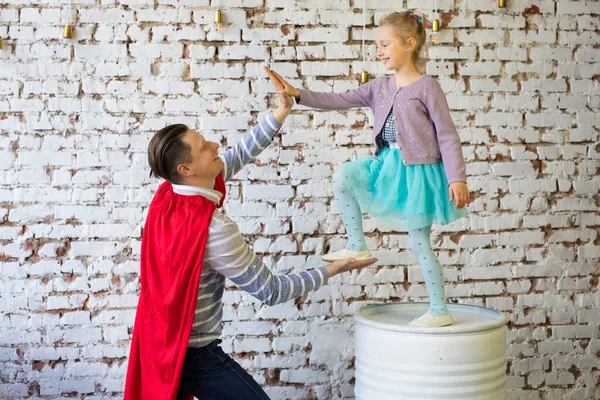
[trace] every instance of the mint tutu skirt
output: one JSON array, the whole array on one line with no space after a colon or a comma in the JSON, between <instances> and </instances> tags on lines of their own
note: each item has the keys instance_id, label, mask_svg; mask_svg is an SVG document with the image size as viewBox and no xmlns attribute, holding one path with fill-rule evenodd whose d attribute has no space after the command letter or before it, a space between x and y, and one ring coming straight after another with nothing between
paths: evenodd
<instances>
[{"instance_id":1,"label":"mint tutu skirt","mask_svg":"<svg viewBox=\"0 0 600 400\"><path fill-rule=\"evenodd\" d=\"M392 144L392 148L384 146L377 157L368 157L343 164L340 172L344 174L347 187L359 204L362 210L372 216L383 220L394 228L402 230L409 230L418 229L437 224L445 225L468 214L467 208L456 209L455 204L456 200L449 202L449 191L447 178L442 162L430 164L404 165L399 149Z\"/></svg>"}]
</instances>

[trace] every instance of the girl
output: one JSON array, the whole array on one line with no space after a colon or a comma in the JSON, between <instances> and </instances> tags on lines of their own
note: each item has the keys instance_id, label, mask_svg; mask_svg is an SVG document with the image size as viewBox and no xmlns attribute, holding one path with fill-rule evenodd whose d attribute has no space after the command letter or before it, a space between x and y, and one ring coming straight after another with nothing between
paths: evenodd
<instances>
[{"instance_id":1,"label":"girl","mask_svg":"<svg viewBox=\"0 0 600 400\"><path fill-rule=\"evenodd\" d=\"M283 85L287 93L295 97L299 104L322 109L337 110L369 106L374 114L373 140L376 146L376 157L368 157L344 164L333 176L334 195L348 235L347 248L322 257L327 261L351 258L362 259L371 257L364 239L361 209L399 228L408 230L410 246L421 267L430 297L430 307L427 313L411 322L411 326L447 326L453 322L445 303L444 281L442 267L431 247L430 232L432 223L446 224L467 215L466 205L470 200L466 182L466 169L459 137L450 115L445 96L436 80L419 72L416 65L421 61L419 55L427 36L420 18L407 12L390 14L381 21L376 34L378 56L387 70L393 70L394 74L378 78L346 93L336 94L297 90L277 74L273 72Z\"/></svg>"}]
</instances>

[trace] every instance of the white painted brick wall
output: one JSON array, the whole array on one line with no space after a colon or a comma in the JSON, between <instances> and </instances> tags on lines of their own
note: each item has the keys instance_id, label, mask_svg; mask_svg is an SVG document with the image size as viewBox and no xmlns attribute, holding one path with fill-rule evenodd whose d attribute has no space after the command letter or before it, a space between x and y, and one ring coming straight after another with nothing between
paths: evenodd
<instances>
[{"instance_id":1,"label":"white painted brick wall","mask_svg":"<svg viewBox=\"0 0 600 400\"><path fill-rule=\"evenodd\" d=\"M361 71L362 2L346 0L271 0L226 0L223 29L217 33L209 0L178 0L76 1L74 40L60 37L68 14L66 1L7 0L0 11L0 33L5 45L0 57L0 398L113 400L121 398L137 297L141 231L147 208L158 182L148 179L146 147L152 133L170 123L184 123L229 147L276 101L261 68L266 61L295 85L315 90L339 92L358 87L357 78ZM600 100L598 79L600 2L508 0L508 15L501 15L492 0L439 0L444 16L440 47L428 47L428 73L440 79L462 139L470 188L474 194L470 219L433 231L434 245L445 268L449 301L490 307L504 312L509 320L507 349L509 398L516 400L566 399L579 400L598 399L600 339L600 178ZM293 302L269 308L230 285L224 296L224 346L261 383L273 399L349 399L353 397L353 314L367 302L422 300L426 295L422 274L408 247L407 236L368 218L364 221L368 244L379 259L378 266L339 278L303 299L302 306ZM344 233L330 187L331 176L340 163L370 154L372 117L368 110L329 112L297 107L272 145L230 185L226 209L270 267L279 274L322 265L315 254L344 246ZM375 22L392 10L424 7L420 0L366 0L368 70L374 76L385 72L374 56Z\"/></svg>"}]
</instances>

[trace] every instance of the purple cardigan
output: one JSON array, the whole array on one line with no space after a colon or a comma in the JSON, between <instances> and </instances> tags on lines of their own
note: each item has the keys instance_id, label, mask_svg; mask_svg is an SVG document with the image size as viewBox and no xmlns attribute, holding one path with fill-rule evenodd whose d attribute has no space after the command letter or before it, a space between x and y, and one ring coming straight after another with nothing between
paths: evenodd
<instances>
[{"instance_id":1,"label":"purple cardigan","mask_svg":"<svg viewBox=\"0 0 600 400\"><path fill-rule=\"evenodd\" d=\"M394 75L378 78L345 93L323 93L300 89L299 104L315 108L334 110L341 110L356 107L370 107L374 114L373 141L377 145L375 138L381 131L388 115L393 105L396 139L405 165L437 163L442 160L449 183L458 182L466 182L466 165L464 160L459 136L450 115L449 108L444 94L438 82L433 78L423 74L416 82L398 89L395 84Z\"/></svg>"}]
</instances>

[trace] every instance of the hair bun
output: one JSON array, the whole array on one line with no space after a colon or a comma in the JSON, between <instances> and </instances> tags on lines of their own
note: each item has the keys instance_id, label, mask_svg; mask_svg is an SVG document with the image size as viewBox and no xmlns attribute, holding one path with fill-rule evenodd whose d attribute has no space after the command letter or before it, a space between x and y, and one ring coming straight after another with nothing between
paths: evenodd
<instances>
[{"instance_id":1,"label":"hair bun","mask_svg":"<svg viewBox=\"0 0 600 400\"><path fill-rule=\"evenodd\" d=\"M423 20L422 16L419 16L417 13L411 14L411 12L406 10L405 15L410 15L419 23L421 23Z\"/></svg>"}]
</instances>

